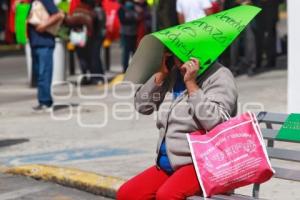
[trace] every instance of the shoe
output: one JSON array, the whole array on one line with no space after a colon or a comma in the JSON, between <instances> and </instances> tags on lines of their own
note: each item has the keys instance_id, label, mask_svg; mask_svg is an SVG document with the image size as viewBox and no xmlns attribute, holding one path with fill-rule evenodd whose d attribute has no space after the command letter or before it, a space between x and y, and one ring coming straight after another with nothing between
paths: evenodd
<instances>
[{"instance_id":1,"label":"shoe","mask_svg":"<svg viewBox=\"0 0 300 200\"><path fill-rule=\"evenodd\" d=\"M94 85L100 85L104 84L104 80L101 78L92 78L91 80L91 84Z\"/></svg>"},{"instance_id":2,"label":"shoe","mask_svg":"<svg viewBox=\"0 0 300 200\"><path fill-rule=\"evenodd\" d=\"M247 71L247 75L250 77L254 76L260 73L261 71L261 69L256 67L254 68L249 68Z\"/></svg>"},{"instance_id":3,"label":"shoe","mask_svg":"<svg viewBox=\"0 0 300 200\"><path fill-rule=\"evenodd\" d=\"M52 110L52 106L48 106L39 104L40 105L38 105L34 107L33 108L34 111L37 112L51 112Z\"/></svg>"},{"instance_id":4,"label":"shoe","mask_svg":"<svg viewBox=\"0 0 300 200\"><path fill-rule=\"evenodd\" d=\"M92 83L93 82L85 77L80 81L80 85L83 86L91 85Z\"/></svg>"}]
</instances>

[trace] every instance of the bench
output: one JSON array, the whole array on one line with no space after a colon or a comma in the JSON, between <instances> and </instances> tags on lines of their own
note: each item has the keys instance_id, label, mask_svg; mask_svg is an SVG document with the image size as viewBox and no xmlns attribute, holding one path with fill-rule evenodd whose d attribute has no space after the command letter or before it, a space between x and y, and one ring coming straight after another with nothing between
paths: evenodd
<instances>
[{"instance_id":1,"label":"bench","mask_svg":"<svg viewBox=\"0 0 300 200\"><path fill-rule=\"evenodd\" d=\"M268 154L271 160L273 159L293 162L300 164L300 151L284 149L275 147L275 143L276 141L292 143L300 143L299 141L293 141L277 140L276 136L281 125L284 123L288 116L287 114L281 114L265 112L261 112L257 114L257 118L261 126L263 137L266 141L267 148ZM254 184L252 190L252 196L248 196L236 194L226 195L216 195L210 198L206 198L198 196L187 197L187 200L205 200L203 199L212 200L245 200L262 199L259 196L260 184ZM300 182L300 170L289 169L281 166L277 166L272 162L273 167L275 169L276 173L273 178L295 181Z\"/></svg>"}]
</instances>

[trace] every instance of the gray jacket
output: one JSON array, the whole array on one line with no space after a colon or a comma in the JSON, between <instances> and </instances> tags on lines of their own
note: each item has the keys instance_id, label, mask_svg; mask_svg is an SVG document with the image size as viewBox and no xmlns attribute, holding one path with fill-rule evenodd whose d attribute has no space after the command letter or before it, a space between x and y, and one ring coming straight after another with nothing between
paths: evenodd
<instances>
[{"instance_id":1,"label":"gray jacket","mask_svg":"<svg viewBox=\"0 0 300 200\"><path fill-rule=\"evenodd\" d=\"M232 116L236 114L237 106L237 90L233 75L229 70L218 63L216 63L207 70L204 74L197 78L197 82L200 88L200 89L191 96L188 96L187 91L173 101L167 101L168 97L167 92L174 86L174 78L167 79L161 86L155 85L155 77L154 75L143 85L138 89L135 95L135 107L138 112L148 115L153 113L154 111L158 111L157 123L157 127L159 130L159 138L157 146L157 154L159 149L164 138L165 137L167 153L171 166L175 170L184 165L192 163L191 156L186 136L186 134L202 129L209 131L215 126L225 120L224 113L228 113Z\"/></svg>"}]
</instances>

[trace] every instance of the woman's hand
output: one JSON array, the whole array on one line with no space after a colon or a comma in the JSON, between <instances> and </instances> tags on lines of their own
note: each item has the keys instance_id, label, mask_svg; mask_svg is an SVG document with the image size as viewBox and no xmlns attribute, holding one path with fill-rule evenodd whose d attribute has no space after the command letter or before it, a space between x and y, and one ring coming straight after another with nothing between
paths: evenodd
<instances>
[{"instance_id":1,"label":"woman's hand","mask_svg":"<svg viewBox=\"0 0 300 200\"><path fill-rule=\"evenodd\" d=\"M197 73L199 69L200 68L198 59L194 58L191 58L190 60L183 64L180 68L180 70L183 76L185 84L189 94L190 95L197 91L199 88L196 81Z\"/></svg>"},{"instance_id":2,"label":"woman's hand","mask_svg":"<svg viewBox=\"0 0 300 200\"><path fill-rule=\"evenodd\" d=\"M190 59L190 60L185 63L180 67L180 71L181 71L184 78L184 82L187 83L187 82L196 81L197 73L199 69L199 61L197 59L193 58Z\"/></svg>"},{"instance_id":3,"label":"woman's hand","mask_svg":"<svg viewBox=\"0 0 300 200\"><path fill-rule=\"evenodd\" d=\"M171 54L165 53L163 57L161 66L159 70L155 75L155 82L157 85L161 85L169 74L170 74L170 72L167 67L166 65L166 61L169 56L171 56Z\"/></svg>"},{"instance_id":4,"label":"woman's hand","mask_svg":"<svg viewBox=\"0 0 300 200\"><path fill-rule=\"evenodd\" d=\"M43 24L41 24L37 26L36 29L37 32L42 33L46 31L46 26Z\"/></svg>"}]
</instances>

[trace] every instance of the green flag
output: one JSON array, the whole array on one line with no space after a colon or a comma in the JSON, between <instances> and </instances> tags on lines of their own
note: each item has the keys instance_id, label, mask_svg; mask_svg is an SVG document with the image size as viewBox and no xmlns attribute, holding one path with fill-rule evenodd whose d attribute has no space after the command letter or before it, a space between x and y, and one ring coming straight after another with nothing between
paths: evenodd
<instances>
[{"instance_id":1,"label":"green flag","mask_svg":"<svg viewBox=\"0 0 300 200\"><path fill-rule=\"evenodd\" d=\"M300 114L291 114L284 123L280 130L279 131L278 136L277 134L276 139L283 140L294 141L300 142Z\"/></svg>"},{"instance_id":2,"label":"green flag","mask_svg":"<svg viewBox=\"0 0 300 200\"><path fill-rule=\"evenodd\" d=\"M27 28L26 20L29 12L30 6L28 3L18 3L16 7L15 25L16 36L16 40L18 44L26 44L27 38Z\"/></svg>"},{"instance_id":3,"label":"green flag","mask_svg":"<svg viewBox=\"0 0 300 200\"><path fill-rule=\"evenodd\" d=\"M141 42L126 73L125 79L137 83L144 83L160 66L163 50L159 49L166 47L182 61L184 62L188 61L192 57L196 58L200 61L201 67L198 74L202 74L240 34L257 14L262 10L256 6L243 5L192 21L156 32L146 36ZM152 60L154 59L161 59L159 60Z\"/></svg>"}]
</instances>

